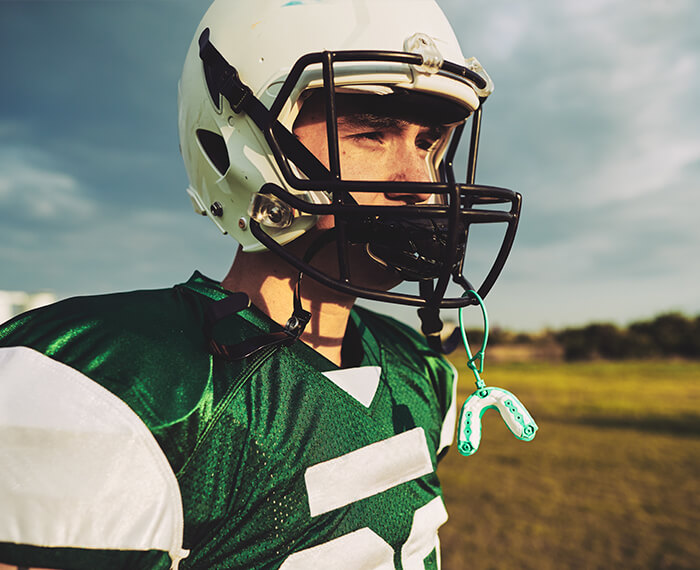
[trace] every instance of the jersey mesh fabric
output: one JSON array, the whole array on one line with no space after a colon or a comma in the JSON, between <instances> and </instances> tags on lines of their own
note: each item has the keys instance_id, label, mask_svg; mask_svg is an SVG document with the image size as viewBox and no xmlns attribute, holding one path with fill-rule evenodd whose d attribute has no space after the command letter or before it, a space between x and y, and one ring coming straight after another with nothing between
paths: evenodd
<instances>
[{"instance_id":1,"label":"jersey mesh fabric","mask_svg":"<svg viewBox=\"0 0 700 570\"><path fill-rule=\"evenodd\" d=\"M401 551L411 532L415 511L442 494L435 470L443 418L452 404L452 371L443 359L430 351L420 335L393 320L359 308L354 309L351 317L363 347L362 366L381 366L380 383L368 408L323 375L338 368L300 341L289 347L266 349L244 361L230 362L210 355L203 319L207 305L228 296L219 285L196 272L188 282L169 289L70 299L21 316L0 328L0 346L29 346L84 373L128 403L153 433L177 476L183 498L185 521L184 547L192 551L179 567L184 569L277 568L292 554L319 546L367 527L394 550L394 567L401 567ZM417 428L424 432L432 468L430 473L311 517L305 475L307 469ZM253 306L216 324L217 341L232 344L278 327ZM51 558L53 550L0 544L0 558L15 563L51 565L66 558ZM99 567L155 568L165 563L154 563L152 553L114 553L108 566L101 557ZM89 553L82 551L71 562L75 568L92 568ZM424 561L426 568L438 568L435 550Z\"/></svg>"}]
</instances>

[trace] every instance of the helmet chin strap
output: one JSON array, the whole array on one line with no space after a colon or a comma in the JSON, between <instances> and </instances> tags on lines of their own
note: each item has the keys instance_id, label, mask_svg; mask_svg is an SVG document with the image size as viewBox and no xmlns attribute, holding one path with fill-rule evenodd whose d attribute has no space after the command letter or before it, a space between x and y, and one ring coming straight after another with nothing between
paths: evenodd
<instances>
[{"instance_id":1,"label":"helmet chin strap","mask_svg":"<svg viewBox=\"0 0 700 570\"><path fill-rule=\"evenodd\" d=\"M241 292L233 293L227 298L209 305L205 317L205 332L210 342L210 349L212 353L228 360L234 361L249 357L265 348L280 345L289 346L298 340L303 333L312 315L302 307L300 289L304 273L299 271L293 294L293 312L283 329L248 339L234 345L221 344L212 337L212 329L217 322L250 307L250 301L247 295ZM446 340L441 339L443 324L440 318L439 300L418 310L422 331L430 348L438 353L449 354L455 350L463 337L461 327L454 330ZM303 263L308 264L326 246L335 240L335 229L330 229L321 233L309 246L303 257ZM433 280L425 279L419 282L420 293L423 298L430 299L434 297ZM472 293L473 286L462 276L458 281L465 291L465 295ZM473 294L481 302L478 295Z\"/></svg>"},{"instance_id":2,"label":"helmet chin strap","mask_svg":"<svg viewBox=\"0 0 700 570\"><path fill-rule=\"evenodd\" d=\"M247 294L240 292L233 293L225 299L210 304L205 315L205 333L209 339L210 349L213 354L231 361L241 360L257 353L263 349L280 345L289 346L298 340L303 333L311 318L311 313L302 308L300 289L303 276L303 272L299 271L293 294L293 312L282 330L277 331L247 339L235 345L228 345L219 343L212 337L212 329L217 322L250 307L250 301ZM304 263L309 263L314 256L329 242L328 232L323 232L310 245L304 256Z\"/></svg>"},{"instance_id":3,"label":"helmet chin strap","mask_svg":"<svg viewBox=\"0 0 700 570\"><path fill-rule=\"evenodd\" d=\"M311 313L303 309L300 296L300 284L303 275L300 271L294 290L293 303L293 313L282 330L277 331L247 339L235 345L221 344L212 337L212 329L217 322L250 307L250 300L245 293L237 292L222 300L210 304L205 315L205 333L209 339L210 353L230 361L237 361L253 355L263 349L280 345L289 346L298 340L311 318Z\"/></svg>"},{"instance_id":4,"label":"helmet chin strap","mask_svg":"<svg viewBox=\"0 0 700 570\"><path fill-rule=\"evenodd\" d=\"M440 317L440 310L438 306L430 305L419 309L417 312L421 322L421 330L425 337L430 348L437 353L448 354L452 353L457 347L461 341L460 328L456 327L448 337L444 340L441 339L441 334L443 327L443 323ZM430 299L433 295L433 284L431 280L426 280L419 283L420 294L425 298ZM465 291L473 288L467 287Z\"/></svg>"}]
</instances>

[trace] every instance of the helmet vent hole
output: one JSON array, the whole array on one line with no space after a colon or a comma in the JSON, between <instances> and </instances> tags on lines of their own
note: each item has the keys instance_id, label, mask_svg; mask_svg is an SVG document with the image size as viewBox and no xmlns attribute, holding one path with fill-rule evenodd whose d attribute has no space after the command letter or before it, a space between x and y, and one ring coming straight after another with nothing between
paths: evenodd
<instances>
[{"instance_id":1,"label":"helmet vent hole","mask_svg":"<svg viewBox=\"0 0 700 570\"><path fill-rule=\"evenodd\" d=\"M227 148L224 140L222 136L214 132L202 129L197 129L196 134L201 148L216 170L223 176L228 171L230 164Z\"/></svg>"}]
</instances>

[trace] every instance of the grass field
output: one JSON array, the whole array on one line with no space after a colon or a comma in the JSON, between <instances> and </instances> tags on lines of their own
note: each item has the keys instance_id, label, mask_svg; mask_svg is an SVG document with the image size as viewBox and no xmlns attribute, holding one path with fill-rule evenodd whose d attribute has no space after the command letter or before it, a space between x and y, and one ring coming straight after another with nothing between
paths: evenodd
<instances>
[{"instance_id":1,"label":"grass field","mask_svg":"<svg viewBox=\"0 0 700 570\"><path fill-rule=\"evenodd\" d=\"M540 428L533 442L523 443L512 436L495 411L488 411L483 420L484 433L479 451L470 458L461 457L454 447L439 467L450 519L441 530L443 566L446 570L479 569L700 569L700 363L674 362L648 362L564 364L488 364L483 377L487 384L503 387L515 393L533 414ZM460 405L473 389L473 377L465 366L466 359L457 352L451 358L460 371Z\"/></svg>"}]
</instances>

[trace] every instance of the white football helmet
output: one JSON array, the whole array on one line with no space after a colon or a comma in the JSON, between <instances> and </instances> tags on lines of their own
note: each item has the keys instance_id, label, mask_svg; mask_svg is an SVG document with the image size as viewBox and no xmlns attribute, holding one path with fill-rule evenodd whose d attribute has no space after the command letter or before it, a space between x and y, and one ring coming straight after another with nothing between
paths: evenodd
<instances>
[{"instance_id":1,"label":"white football helmet","mask_svg":"<svg viewBox=\"0 0 700 570\"><path fill-rule=\"evenodd\" d=\"M492 267L478 291L483 298L499 274L512 245L520 210L520 195L507 189L474 184L481 106L493 89L491 81L476 59L465 60L452 28L434 0L216 0L201 20L187 55L179 87L179 128L181 149L190 182L188 193L196 211L209 217L221 230L235 238L247 252L271 249L309 276L325 284L355 296L428 308L457 307L476 302L472 297L444 298L448 282L455 281L466 290L474 289L462 272L469 226L473 223L505 223L504 239ZM336 97L348 93L382 98L389 103L407 101L440 115L442 122L455 125L451 137L430 154L432 182L349 181L342 178L337 151ZM365 244L370 257L396 271L403 279L421 283L417 295L380 291L354 284L342 262L339 275L328 275L308 264L311 253L301 259L291 256L283 246L313 228L320 215L335 216L335 229L325 232L343 248L346 243ZM329 130L329 169L310 153L290 132L302 106L311 93L323 92ZM433 199L419 205L393 206L360 206L351 198L350 192L416 192L432 194ZM455 183L452 163L465 122L471 116L472 128L466 184Z\"/></svg>"}]
</instances>

